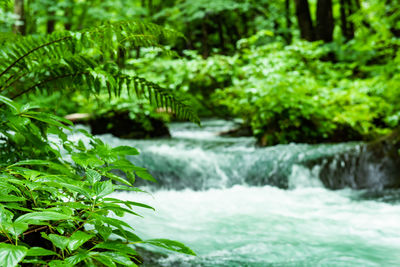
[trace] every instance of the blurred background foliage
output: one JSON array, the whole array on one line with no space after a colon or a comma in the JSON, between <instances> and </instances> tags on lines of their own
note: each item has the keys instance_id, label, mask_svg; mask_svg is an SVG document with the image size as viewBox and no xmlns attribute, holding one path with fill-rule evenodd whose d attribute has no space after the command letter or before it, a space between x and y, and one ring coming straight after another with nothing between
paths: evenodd
<instances>
[{"instance_id":1,"label":"blurred background foliage","mask_svg":"<svg viewBox=\"0 0 400 267\"><path fill-rule=\"evenodd\" d=\"M173 52L165 53L162 47L155 49L136 47L128 42L114 44L119 52L113 56L127 72L133 71L158 84L190 96L194 102L194 108L202 117L241 118L245 127L249 127L261 145L296 142L318 143L357 140L371 140L387 133L398 126L400 118L400 3L396 0L215 0L89 0L17 0L2 2L0 13L0 40L14 37L9 33L37 35L65 30L75 31L112 21L129 20L139 20L156 23L182 32L186 38L169 45ZM152 118L170 121L176 119L166 110L159 110L128 95L109 103L107 95L94 98L78 93L71 95L37 95L33 102L62 115L77 112L103 114L110 110L128 110L131 118L145 124ZM69 101L58 101L64 97Z\"/></svg>"}]
</instances>

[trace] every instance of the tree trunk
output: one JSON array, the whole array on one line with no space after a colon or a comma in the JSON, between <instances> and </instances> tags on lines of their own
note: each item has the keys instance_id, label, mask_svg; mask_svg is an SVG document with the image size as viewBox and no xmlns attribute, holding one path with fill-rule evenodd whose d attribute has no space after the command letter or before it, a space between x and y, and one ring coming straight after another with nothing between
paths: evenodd
<instances>
[{"instance_id":1,"label":"tree trunk","mask_svg":"<svg viewBox=\"0 0 400 267\"><path fill-rule=\"evenodd\" d=\"M186 34L185 34L187 38L187 49L191 50L194 49L192 37L193 31L192 33L191 25L190 23L186 23Z\"/></svg>"},{"instance_id":2,"label":"tree trunk","mask_svg":"<svg viewBox=\"0 0 400 267\"><path fill-rule=\"evenodd\" d=\"M315 34L314 29L311 18L308 0L295 0L296 10L296 14L300 31L301 38L310 41L314 41L315 39Z\"/></svg>"},{"instance_id":3,"label":"tree trunk","mask_svg":"<svg viewBox=\"0 0 400 267\"><path fill-rule=\"evenodd\" d=\"M317 5L317 17L316 34L317 40L322 40L325 42L332 42L333 40L333 36L334 22L332 8L332 0L318 0Z\"/></svg>"},{"instance_id":4,"label":"tree trunk","mask_svg":"<svg viewBox=\"0 0 400 267\"><path fill-rule=\"evenodd\" d=\"M248 18L246 12L242 12L240 15L241 20L243 28L242 35L243 36L248 36L249 31L248 22Z\"/></svg>"},{"instance_id":5,"label":"tree trunk","mask_svg":"<svg viewBox=\"0 0 400 267\"><path fill-rule=\"evenodd\" d=\"M148 0L148 5L149 15L152 16L153 14L153 4L152 0Z\"/></svg>"},{"instance_id":6,"label":"tree trunk","mask_svg":"<svg viewBox=\"0 0 400 267\"><path fill-rule=\"evenodd\" d=\"M142 47L138 46L135 48L136 52L136 58L139 59L141 55L141 48Z\"/></svg>"},{"instance_id":7,"label":"tree trunk","mask_svg":"<svg viewBox=\"0 0 400 267\"><path fill-rule=\"evenodd\" d=\"M203 54L202 52L203 58L207 58L209 56L208 39L208 32L206 22L207 17L204 17L202 21L202 48Z\"/></svg>"},{"instance_id":8,"label":"tree trunk","mask_svg":"<svg viewBox=\"0 0 400 267\"><path fill-rule=\"evenodd\" d=\"M56 22L54 18L55 14L55 12L53 11L48 11L48 14L47 14L49 18L48 17L47 24L47 33L49 34L53 32L54 32L55 28L55 22Z\"/></svg>"},{"instance_id":9,"label":"tree trunk","mask_svg":"<svg viewBox=\"0 0 400 267\"><path fill-rule=\"evenodd\" d=\"M355 11L358 5L351 0L340 0L340 7L341 27L342 35L343 35L346 41L348 41L354 38L355 33L354 24L349 18Z\"/></svg>"},{"instance_id":10,"label":"tree trunk","mask_svg":"<svg viewBox=\"0 0 400 267\"><path fill-rule=\"evenodd\" d=\"M23 35L27 34L26 33L26 22L24 4L24 0L15 0L14 5L14 12L18 17L19 23L14 25L14 32Z\"/></svg>"},{"instance_id":11,"label":"tree trunk","mask_svg":"<svg viewBox=\"0 0 400 267\"><path fill-rule=\"evenodd\" d=\"M65 30L66 30L70 31L72 27L73 11L74 6L74 2L73 0L69 0L68 2L68 6L65 8L64 13L65 18L66 16L66 21L64 25Z\"/></svg>"},{"instance_id":12,"label":"tree trunk","mask_svg":"<svg viewBox=\"0 0 400 267\"><path fill-rule=\"evenodd\" d=\"M222 22L223 20L221 16L217 16L218 36L219 34L220 48L222 53L224 52L225 48L225 42L224 35L223 26Z\"/></svg>"},{"instance_id":13,"label":"tree trunk","mask_svg":"<svg viewBox=\"0 0 400 267\"><path fill-rule=\"evenodd\" d=\"M291 24L292 26L291 15L290 8L291 8L290 4L290 0L285 0L285 8L286 24L286 28L287 32L285 35L285 37L287 44L290 44L292 41Z\"/></svg>"}]
</instances>

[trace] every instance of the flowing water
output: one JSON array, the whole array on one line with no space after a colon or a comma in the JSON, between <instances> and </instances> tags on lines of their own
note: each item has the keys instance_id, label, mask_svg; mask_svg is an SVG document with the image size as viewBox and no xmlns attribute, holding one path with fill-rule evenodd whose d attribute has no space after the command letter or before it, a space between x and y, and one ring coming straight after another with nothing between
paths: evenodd
<instances>
[{"instance_id":1,"label":"flowing water","mask_svg":"<svg viewBox=\"0 0 400 267\"><path fill-rule=\"evenodd\" d=\"M197 257L159 251L153 248L145 248L154 252L147 262L147 266L336 266L400 266L400 199L397 191L382 191L376 194L366 194L370 191L346 189L333 191L325 188L319 177L321 165L310 166L302 163L321 158L330 157L348 150L358 151L360 144L354 143L327 145L308 145L298 144L282 145L266 148L256 148L254 139L245 137L239 138L219 137L217 133L232 128L233 124L223 121L207 121L202 128L186 123L171 124L172 138L156 140L123 140L105 134L101 138L112 145L131 145L140 149L142 155L130 158L137 165L147 167L158 180L158 184L141 183L151 194L119 192L115 196L122 199L142 202L152 205L157 211L144 210L140 212L145 218L130 216L125 218L142 238L167 238L183 242L197 253Z\"/></svg>"}]
</instances>

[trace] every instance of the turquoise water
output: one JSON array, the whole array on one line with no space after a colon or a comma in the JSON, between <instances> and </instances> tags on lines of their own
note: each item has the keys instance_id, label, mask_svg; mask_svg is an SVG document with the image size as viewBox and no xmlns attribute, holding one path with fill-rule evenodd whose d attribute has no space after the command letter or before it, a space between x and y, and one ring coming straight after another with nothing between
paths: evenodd
<instances>
[{"instance_id":1,"label":"turquoise water","mask_svg":"<svg viewBox=\"0 0 400 267\"><path fill-rule=\"evenodd\" d=\"M253 138L221 138L216 133L231 128L232 124L221 121L208 121L201 130L189 124L172 124L173 139L147 141L123 140L107 135L101 137L113 145L132 145L138 147L143 154L138 158L131 158L135 163L145 165L160 181L158 185L143 184L152 194L145 194L122 192L116 193L116 197L151 204L157 211L138 210L145 218L126 216L125 220L130 223L142 238L167 238L180 241L191 247L198 255L197 257L167 253L162 257L154 257L146 266L400 266L400 207L398 193L389 192L391 201L385 201L385 192L379 194L380 198L362 191L347 189L332 191L325 188L319 180L319 166L308 168L301 164L304 160L331 155L350 149L357 149L358 144L321 145L317 146L295 144L268 148L255 148ZM162 253L166 252L147 248Z\"/></svg>"}]
</instances>

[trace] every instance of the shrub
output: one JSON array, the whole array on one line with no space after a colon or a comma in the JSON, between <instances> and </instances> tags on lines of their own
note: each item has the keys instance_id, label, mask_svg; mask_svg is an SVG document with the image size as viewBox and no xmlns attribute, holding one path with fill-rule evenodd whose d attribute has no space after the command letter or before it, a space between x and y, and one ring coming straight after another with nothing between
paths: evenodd
<instances>
[{"instance_id":1,"label":"shrub","mask_svg":"<svg viewBox=\"0 0 400 267\"><path fill-rule=\"evenodd\" d=\"M151 208L145 204L115 199L109 196L116 190L142 191L132 185L137 178L155 181L146 169L133 165L125 156L139 154L136 149L124 146L112 148L83 130L89 142L73 141L68 138L71 122L27 104L22 105L12 100L36 90L44 92L81 90L90 94L99 94L106 90L110 96L119 96L123 90L135 91L138 98L146 98L160 107L170 109L182 117L197 120L189 106L171 92L138 76L124 73L109 61L114 45L108 42L127 40L149 46L156 45L163 39L175 34L157 26L131 22L124 22L104 26L76 33L56 33L49 36L19 38L18 42L5 46L0 57L0 189L0 262L6 266L16 266L20 264L59 266L83 265L134 266L141 261L133 245L141 243L146 243L176 251L193 255L193 251L179 242L162 239L142 240L133 233L133 227L117 217L122 217L125 212L137 215L136 208ZM124 176L118 176L114 170L118 170ZM142 36L150 36L148 40Z\"/></svg>"}]
</instances>

